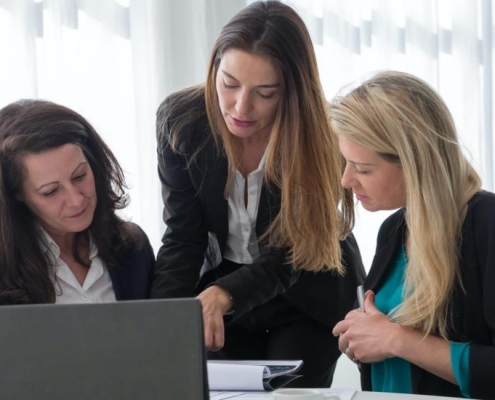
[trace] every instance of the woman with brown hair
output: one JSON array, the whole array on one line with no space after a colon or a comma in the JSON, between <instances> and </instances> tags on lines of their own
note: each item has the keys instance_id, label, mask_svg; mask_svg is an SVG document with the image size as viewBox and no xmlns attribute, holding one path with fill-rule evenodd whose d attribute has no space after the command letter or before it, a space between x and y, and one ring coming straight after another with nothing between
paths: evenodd
<instances>
[{"instance_id":1,"label":"woman with brown hair","mask_svg":"<svg viewBox=\"0 0 495 400\"><path fill-rule=\"evenodd\" d=\"M206 84L177 92L168 97L159 108L157 122L159 168L164 204L164 221L167 226L160 251L152 291L152 297L184 297L197 295L203 306L206 345L212 358L251 359L304 359L303 377L293 383L298 386L329 387L338 355L337 342L330 332L334 323L353 307L356 287L365 276L357 244L350 233L353 222L352 198L340 186L341 160L335 138L330 129L326 104L319 79L315 56L309 34L301 19L293 9L277 1L254 2L234 16L223 29L213 48Z\"/></svg>"},{"instance_id":2,"label":"woman with brown hair","mask_svg":"<svg viewBox=\"0 0 495 400\"><path fill-rule=\"evenodd\" d=\"M107 302L149 298L152 274L155 263L155 258L147 237L137 225L122 220L115 211L125 207L128 201L123 173L115 157L93 128L81 115L63 106L46 101L34 100L23 100L11 104L0 110L0 304Z\"/></svg>"}]
</instances>

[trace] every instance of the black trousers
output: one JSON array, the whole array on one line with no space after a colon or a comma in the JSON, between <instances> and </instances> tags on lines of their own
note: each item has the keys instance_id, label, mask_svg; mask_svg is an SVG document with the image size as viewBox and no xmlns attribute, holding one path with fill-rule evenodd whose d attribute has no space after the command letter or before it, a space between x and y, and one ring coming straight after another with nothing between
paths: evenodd
<instances>
[{"instance_id":1,"label":"black trousers","mask_svg":"<svg viewBox=\"0 0 495 400\"><path fill-rule=\"evenodd\" d=\"M312 319L287 301L281 296L277 296L269 302L254 309L231 323L226 320L225 333L225 345L219 352L208 352L208 359L259 360L304 360L303 366L299 372L302 376L288 384L287 387L314 387L327 388L331 386L336 363L341 353L338 349L338 339L332 335L331 328L318 321Z\"/></svg>"}]
</instances>

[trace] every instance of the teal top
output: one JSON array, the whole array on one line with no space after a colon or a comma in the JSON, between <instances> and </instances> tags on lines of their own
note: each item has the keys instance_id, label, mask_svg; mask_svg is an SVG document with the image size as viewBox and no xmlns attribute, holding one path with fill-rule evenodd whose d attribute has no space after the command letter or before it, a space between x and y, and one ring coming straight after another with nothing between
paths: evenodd
<instances>
[{"instance_id":1,"label":"teal top","mask_svg":"<svg viewBox=\"0 0 495 400\"><path fill-rule=\"evenodd\" d=\"M462 394L466 397L470 398L469 381L469 365L470 343L462 343L450 342L451 365L456 379L460 388Z\"/></svg>"},{"instance_id":2,"label":"teal top","mask_svg":"<svg viewBox=\"0 0 495 400\"><path fill-rule=\"evenodd\" d=\"M409 361L395 357L383 361L371 364L372 390L380 392L407 393L412 393L411 368ZM403 297L404 276L407 263L407 257L404 246L402 246L399 254L385 282L375 296L375 305L383 313L388 314L402 303ZM462 343L450 342L451 362L455 377L464 396L469 397L469 359L470 343Z\"/></svg>"},{"instance_id":3,"label":"teal top","mask_svg":"<svg viewBox=\"0 0 495 400\"><path fill-rule=\"evenodd\" d=\"M380 392L405 393L412 393L412 387L410 363L401 358L393 357L380 362L371 364L372 390ZM407 263L407 258L404 246L402 246L399 255L394 264L382 287L375 295L375 305L382 313L389 314L391 311L402 303L402 297L404 281L404 274Z\"/></svg>"}]
</instances>

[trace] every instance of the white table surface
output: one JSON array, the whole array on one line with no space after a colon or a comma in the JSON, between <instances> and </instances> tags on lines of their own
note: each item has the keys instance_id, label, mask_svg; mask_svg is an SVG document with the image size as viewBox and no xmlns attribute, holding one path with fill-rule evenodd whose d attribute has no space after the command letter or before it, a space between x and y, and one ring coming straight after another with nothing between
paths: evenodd
<instances>
[{"instance_id":1,"label":"white table surface","mask_svg":"<svg viewBox=\"0 0 495 400\"><path fill-rule=\"evenodd\" d=\"M390 393L374 392L365 392L357 391L351 400L401 400L450 400L455 399L451 397L437 396L416 395L404 394Z\"/></svg>"},{"instance_id":2,"label":"white table surface","mask_svg":"<svg viewBox=\"0 0 495 400\"><path fill-rule=\"evenodd\" d=\"M356 391L352 397L352 400L451 400L454 399L450 397L417 395L390 393L374 392L368 392ZM211 391L210 400L224 400L228 399L243 400L272 400L271 392L223 392ZM345 395L349 393L349 390L343 389L317 389L324 393L342 392L342 399L344 400Z\"/></svg>"}]
</instances>

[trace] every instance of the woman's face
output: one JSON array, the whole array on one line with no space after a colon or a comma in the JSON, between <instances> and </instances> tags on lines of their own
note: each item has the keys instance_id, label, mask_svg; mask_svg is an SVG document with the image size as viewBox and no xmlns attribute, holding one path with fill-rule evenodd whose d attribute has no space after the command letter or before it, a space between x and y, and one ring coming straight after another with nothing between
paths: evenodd
<instances>
[{"instance_id":1,"label":"woman's face","mask_svg":"<svg viewBox=\"0 0 495 400\"><path fill-rule=\"evenodd\" d=\"M395 164L385 160L377 153L342 136L339 136L339 148L346 161L346 166L341 181L343 187L352 189L357 199L367 211L391 210L404 207L406 206L406 192L403 171L400 165Z\"/></svg>"},{"instance_id":2,"label":"woman's face","mask_svg":"<svg viewBox=\"0 0 495 400\"><path fill-rule=\"evenodd\" d=\"M68 144L37 154L28 154L22 158L25 175L22 192L22 199L36 217L45 230L55 239L70 233L80 232L88 228L92 221L97 202L97 198L93 172L80 147L73 144Z\"/></svg>"},{"instance_id":3,"label":"woman's face","mask_svg":"<svg viewBox=\"0 0 495 400\"><path fill-rule=\"evenodd\" d=\"M281 84L279 75L271 62L266 58L235 49L230 49L224 53L219 66L216 78L216 88L219 100L219 105L226 124L230 132L241 139L252 138L264 138L269 136L273 126L281 96Z\"/></svg>"}]
</instances>

